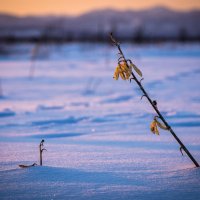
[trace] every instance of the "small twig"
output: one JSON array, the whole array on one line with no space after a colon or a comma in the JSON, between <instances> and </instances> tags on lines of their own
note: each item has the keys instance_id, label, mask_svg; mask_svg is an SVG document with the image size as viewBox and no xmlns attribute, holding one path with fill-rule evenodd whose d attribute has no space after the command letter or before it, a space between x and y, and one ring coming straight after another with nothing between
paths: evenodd
<instances>
[{"instance_id":1,"label":"small twig","mask_svg":"<svg viewBox=\"0 0 200 200\"><path fill-rule=\"evenodd\" d=\"M43 139L40 143L39 147L40 159L40 164L42 167L42 154L44 150L48 151L44 148L43 149L44 144L44 140Z\"/></svg>"},{"instance_id":2,"label":"small twig","mask_svg":"<svg viewBox=\"0 0 200 200\"><path fill-rule=\"evenodd\" d=\"M145 79L143 78L139 81L141 85L141 82Z\"/></svg>"},{"instance_id":3,"label":"small twig","mask_svg":"<svg viewBox=\"0 0 200 200\"><path fill-rule=\"evenodd\" d=\"M142 95L141 98L142 101L143 97L146 97L146 95Z\"/></svg>"},{"instance_id":4,"label":"small twig","mask_svg":"<svg viewBox=\"0 0 200 200\"><path fill-rule=\"evenodd\" d=\"M183 148L181 146L179 149L182 155L183 156L184 156L183 151L182 152Z\"/></svg>"},{"instance_id":5,"label":"small twig","mask_svg":"<svg viewBox=\"0 0 200 200\"><path fill-rule=\"evenodd\" d=\"M31 165L19 165L20 168L27 168L32 167L37 165L38 164L34 163Z\"/></svg>"}]
</instances>

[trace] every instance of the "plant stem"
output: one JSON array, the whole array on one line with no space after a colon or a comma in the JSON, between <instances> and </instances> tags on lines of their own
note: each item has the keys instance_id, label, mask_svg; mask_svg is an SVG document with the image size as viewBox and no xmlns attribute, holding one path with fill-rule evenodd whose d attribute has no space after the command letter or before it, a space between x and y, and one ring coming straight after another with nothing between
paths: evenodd
<instances>
[{"instance_id":1,"label":"plant stem","mask_svg":"<svg viewBox=\"0 0 200 200\"><path fill-rule=\"evenodd\" d=\"M158 109L156 105L155 106L153 102L144 88L141 84L141 83L134 74L132 71L132 74L133 78L142 91L144 95L148 100L149 102L152 106L158 115L159 117L163 122L173 136L180 145L181 147L185 152L191 160L195 165L196 167L200 167L198 163L194 158L186 147L182 142L177 136L173 130L169 125ZM113 37L111 34L111 39L116 46L117 46L120 53L123 58L125 63L128 65L124 55L121 49L120 44L116 42L116 39L115 41Z\"/></svg>"}]
</instances>

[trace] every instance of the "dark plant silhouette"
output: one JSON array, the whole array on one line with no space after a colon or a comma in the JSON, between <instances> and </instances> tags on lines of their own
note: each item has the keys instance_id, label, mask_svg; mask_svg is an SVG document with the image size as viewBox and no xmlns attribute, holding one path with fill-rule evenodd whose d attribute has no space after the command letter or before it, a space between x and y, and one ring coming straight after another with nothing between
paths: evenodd
<instances>
[{"instance_id":1,"label":"dark plant silhouette","mask_svg":"<svg viewBox=\"0 0 200 200\"><path fill-rule=\"evenodd\" d=\"M40 143L39 147L40 159L40 164L42 167L42 162L43 164L42 159L42 154L44 150L47 151L44 147L43 149L44 143L43 145L44 141L43 139Z\"/></svg>"},{"instance_id":2,"label":"dark plant silhouette","mask_svg":"<svg viewBox=\"0 0 200 200\"><path fill-rule=\"evenodd\" d=\"M116 69L114 74L114 78L117 80L119 76L124 80L133 80L136 82L143 94L144 95L140 98L146 97L149 102L157 114L159 116L154 117L154 119L150 127L152 132L155 134L159 135L158 127L169 131L180 145L180 150L183 156L182 150L186 151L185 152L191 160L195 165L196 167L200 167L198 163L194 158L186 147L182 142L177 136L173 130L169 125L165 119L160 112L156 101L151 99L146 91L140 82L144 79L143 78L139 81L137 77L133 72L133 70L140 76L142 76L142 72L136 67L130 59L126 59L121 49L120 44L113 36L111 32L110 37L112 42L118 49L119 53L118 65ZM159 122L158 119L162 121L164 123Z\"/></svg>"},{"instance_id":3,"label":"dark plant silhouette","mask_svg":"<svg viewBox=\"0 0 200 200\"><path fill-rule=\"evenodd\" d=\"M34 163L31 165L19 165L20 168L27 168L32 167L37 165L38 164Z\"/></svg>"}]
</instances>

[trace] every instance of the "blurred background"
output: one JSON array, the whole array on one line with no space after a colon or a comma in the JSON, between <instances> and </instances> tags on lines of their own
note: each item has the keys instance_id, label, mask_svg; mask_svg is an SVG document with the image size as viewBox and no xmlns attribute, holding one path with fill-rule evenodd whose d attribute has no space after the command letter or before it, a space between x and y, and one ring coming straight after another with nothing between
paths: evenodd
<instances>
[{"instance_id":1,"label":"blurred background","mask_svg":"<svg viewBox=\"0 0 200 200\"><path fill-rule=\"evenodd\" d=\"M0 169L16 168L17 164L24 163L31 164L38 159L37 151L39 142L44 139L55 148L47 148L45 165L98 170L120 170L126 168L128 173L134 169L148 169L150 165L152 169L172 169L189 166L193 166L189 159L181 156L178 145L168 132L161 131L161 136L156 136L151 133L149 126L155 114L146 99L140 100L142 93L134 83L130 84L129 81L113 80L113 74L118 59L116 47L112 46L109 37L111 30L119 41L126 57L131 59L142 70L144 79L142 82L152 98L158 101L158 107L182 140L198 160L200 159L200 141L199 137L200 117L200 76L200 0L148 0L144 1L134 0L103 1L99 0L41 0L0 0L0 136ZM66 144L65 151L60 150L59 143ZM126 155L127 150L131 150L129 156ZM60 162L61 153L64 161ZM25 147L22 152L21 145Z\"/></svg>"},{"instance_id":2,"label":"blurred background","mask_svg":"<svg viewBox=\"0 0 200 200\"><path fill-rule=\"evenodd\" d=\"M200 4L199 0L177 0L173 1L161 0L136 1L126 0L117 2L112 0L107 2L88 0L84 1L76 0L72 2L67 0L60 0L56 1L52 0L36 1L32 0L28 1L22 0L1 0L0 17L0 42L34 42L38 41L57 42L66 42L77 41L86 42L108 42L108 33L112 31L116 34L121 41L138 42L173 41L200 41L200 28L199 24L200 14L199 10Z\"/></svg>"}]
</instances>

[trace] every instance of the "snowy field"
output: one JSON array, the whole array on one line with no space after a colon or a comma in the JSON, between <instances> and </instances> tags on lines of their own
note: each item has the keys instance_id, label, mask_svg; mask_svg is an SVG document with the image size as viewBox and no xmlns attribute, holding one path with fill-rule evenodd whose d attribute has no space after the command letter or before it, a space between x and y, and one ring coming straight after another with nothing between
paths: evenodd
<instances>
[{"instance_id":1,"label":"snowy field","mask_svg":"<svg viewBox=\"0 0 200 200\"><path fill-rule=\"evenodd\" d=\"M179 146L169 132L161 130L159 136L152 134L149 127L155 113L145 98L141 101L141 93L135 83L120 80L116 81L112 79L114 70L117 64L117 51L115 47L99 44L79 44L73 43L62 45L41 45L37 53L37 58L31 61L31 50L34 45L28 44L1 46L0 63L0 199L11 199L15 200L28 199L91 199L108 200L112 199L161 200L196 200L200 199L200 170L196 168L186 155L182 156L179 150ZM196 159L200 164L200 44L176 44L169 43L156 45L135 45L121 44L127 58L131 59L142 70L144 77L143 84L152 98L157 100L159 108L171 126ZM39 144L42 139L46 140L44 145L47 150L43 155L44 166L38 166L26 169L18 168L19 163L29 165L35 162L39 164Z\"/></svg>"}]
</instances>

